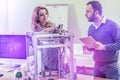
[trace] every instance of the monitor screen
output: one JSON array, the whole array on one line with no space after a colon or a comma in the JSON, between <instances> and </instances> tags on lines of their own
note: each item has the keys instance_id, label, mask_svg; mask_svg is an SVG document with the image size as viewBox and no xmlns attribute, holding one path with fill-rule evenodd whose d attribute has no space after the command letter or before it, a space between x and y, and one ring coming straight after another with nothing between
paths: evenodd
<instances>
[{"instance_id":1,"label":"monitor screen","mask_svg":"<svg viewBox=\"0 0 120 80\"><path fill-rule=\"evenodd\" d=\"M0 58L6 58L21 59L26 59L26 36L24 35L0 35Z\"/></svg>"}]
</instances>

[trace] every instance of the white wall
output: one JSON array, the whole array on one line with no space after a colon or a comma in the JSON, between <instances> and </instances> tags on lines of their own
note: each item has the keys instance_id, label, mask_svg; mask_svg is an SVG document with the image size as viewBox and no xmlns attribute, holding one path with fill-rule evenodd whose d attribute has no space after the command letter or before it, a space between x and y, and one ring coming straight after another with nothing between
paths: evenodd
<instances>
[{"instance_id":1,"label":"white wall","mask_svg":"<svg viewBox=\"0 0 120 80\"><path fill-rule=\"evenodd\" d=\"M34 6L36 6L35 1L33 0L8 0L8 13L9 17L8 15L9 29L9 33L22 34L26 34L24 33L32 31L31 28L31 17Z\"/></svg>"},{"instance_id":2,"label":"white wall","mask_svg":"<svg viewBox=\"0 0 120 80\"><path fill-rule=\"evenodd\" d=\"M24 34L27 32L32 31L31 28L31 18L32 12L35 7L39 5L48 4L67 4L69 5L68 18L68 30L74 33L75 37L75 43L79 43L79 37L88 35L87 34L87 30L90 23L87 20L84 14L85 14L86 4L86 3L91 0L77 0L79 1L69 0L0 0L1 1L0 6L0 34L4 33L8 34L6 33ZM115 21L119 24L120 20L120 9L119 0L113 0L109 1L105 0L98 0L102 3L103 7L103 13L106 17L111 19ZM8 3L6 2L8 1Z\"/></svg>"},{"instance_id":3,"label":"white wall","mask_svg":"<svg viewBox=\"0 0 120 80\"><path fill-rule=\"evenodd\" d=\"M7 0L0 0L0 34L4 34L8 33L9 28L8 25L8 11Z\"/></svg>"}]
</instances>

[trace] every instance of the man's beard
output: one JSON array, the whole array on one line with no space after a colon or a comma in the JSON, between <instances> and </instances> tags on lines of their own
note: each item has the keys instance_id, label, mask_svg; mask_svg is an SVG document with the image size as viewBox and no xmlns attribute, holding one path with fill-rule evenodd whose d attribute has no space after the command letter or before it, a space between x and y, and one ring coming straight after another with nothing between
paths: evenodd
<instances>
[{"instance_id":1,"label":"man's beard","mask_svg":"<svg viewBox=\"0 0 120 80\"><path fill-rule=\"evenodd\" d=\"M95 15L95 13L92 13L94 14L90 17L89 22L94 22L96 18Z\"/></svg>"}]
</instances>

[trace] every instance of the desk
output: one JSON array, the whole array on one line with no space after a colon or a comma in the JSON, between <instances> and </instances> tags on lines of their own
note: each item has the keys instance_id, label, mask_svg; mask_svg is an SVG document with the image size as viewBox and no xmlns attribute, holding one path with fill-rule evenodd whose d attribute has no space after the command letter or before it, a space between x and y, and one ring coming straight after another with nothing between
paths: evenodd
<instances>
[{"instance_id":1,"label":"desk","mask_svg":"<svg viewBox=\"0 0 120 80\"><path fill-rule=\"evenodd\" d=\"M110 79L100 78L96 77L87 75L77 74L77 80L112 80L114 79ZM8 72L8 73L4 73L4 76L0 77L0 80L14 80L14 77L10 75L14 73ZM38 80L48 80L48 78L54 78L56 80L68 80L64 78L58 79L58 76L53 76L51 77L45 77L43 78L39 77ZM26 78L22 78L24 79L20 79L23 80L30 80Z\"/></svg>"},{"instance_id":2,"label":"desk","mask_svg":"<svg viewBox=\"0 0 120 80\"><path fill-rule=\"evenodd\" d=\"M87 75L78 74L77 76L77 80L112 80L114 79L109 79L96 77Z\"/></svg>"},{"instance_id":3,"label":"desk","mask_svg":"<svg viewBox=\"0 0 120 80\"><path fill-rule=\"evenodd\" d=\"M0 73L4 74L1 78L0 76L0 80L11 80L11 74L14 74L10 72L0 72Z\"/></svg>"},{"instance_id":4,"label":"desk","mask_svg":"<svg viewBox=\"0 0 120 80\"><path fill-rule=\"evenodd\" d=\"M77 80L112 80L114 79L109 79L96 77L87 75L78 74L77 76ZM56 80L68 80L64 78L58 79L56 78L58 77L50 77L53 78ZM47 78L42 78L39 80L48 80L49 77L45 77Z\"/></svg>"}]
</instances>

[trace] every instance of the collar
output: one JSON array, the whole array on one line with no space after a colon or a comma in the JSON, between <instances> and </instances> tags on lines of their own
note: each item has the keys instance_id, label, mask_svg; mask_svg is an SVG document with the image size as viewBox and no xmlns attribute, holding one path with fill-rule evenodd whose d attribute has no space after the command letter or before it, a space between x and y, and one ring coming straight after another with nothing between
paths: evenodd
<instances>
[{"instance_id":1,"label":"collar","mask_svg":"<svg viewBox=\"0 0 120 80\"><path fill-rule=\"evenodd\" d=\"M98 28L98 26L99 28L102 23L106 23L106 19L107 18L103 17L102 20L99 25L95 25L93 22L93 27L94 25L97 30Z\"/></svg>"}]
</instances>

